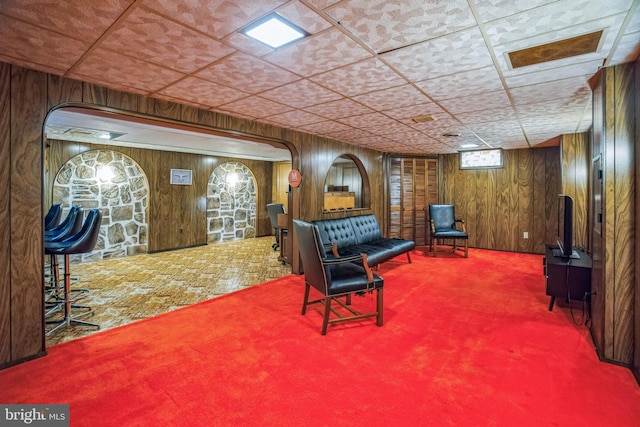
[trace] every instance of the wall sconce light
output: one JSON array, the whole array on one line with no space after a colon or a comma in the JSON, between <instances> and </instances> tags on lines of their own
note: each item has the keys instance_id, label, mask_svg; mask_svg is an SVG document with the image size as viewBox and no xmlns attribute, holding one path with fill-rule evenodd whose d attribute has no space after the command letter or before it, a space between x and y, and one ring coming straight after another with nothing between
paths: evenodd
<instances>
[{"instance_id":1,"label":"wall sconce light","mask_svg":"<svg viewBox=\"0 0 640 427\"><path fill-rule=\"evenodd\" d=\"M233 187L239 182L240 178L238 174L234 172L230 172L232 173L227 173L225 177L225 181L229 186Z\"/></svg>"},{"instance_id":2,"label":"wall sconce light","mask_svg":"<svg viewBox=\"0 0 640 427\"><path fill-rule=\"evenodd\" d=\"M96 176L99 181L104 183L105 182L109 182L115 177L115 173L113 169L110 165L98 165L96 169Z\"/></svg>"}]
</instances>

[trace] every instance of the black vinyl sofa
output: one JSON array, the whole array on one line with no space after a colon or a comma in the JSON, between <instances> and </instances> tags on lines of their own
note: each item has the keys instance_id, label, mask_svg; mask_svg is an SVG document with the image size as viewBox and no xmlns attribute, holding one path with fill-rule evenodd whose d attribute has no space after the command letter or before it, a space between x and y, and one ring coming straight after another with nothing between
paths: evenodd
<instances>
[{"instance_id":1,"label":"black vinyl sofa","mask_svg":"<svg viewBox=\"0 0 640 427\"><path fill-rule=\"evenodd\" d=\"M318 220L313 222L318 228L322 243L326 249L331 249L336 257L356 255L363 253L367 254L367 262L370 267L376 266L395 257L406 253L408 262L411 262L410 253L415 247L415 242L410 240L383 237L376 217L372 214L362 215L337 219Z\"/></svg>"}]
</instances>

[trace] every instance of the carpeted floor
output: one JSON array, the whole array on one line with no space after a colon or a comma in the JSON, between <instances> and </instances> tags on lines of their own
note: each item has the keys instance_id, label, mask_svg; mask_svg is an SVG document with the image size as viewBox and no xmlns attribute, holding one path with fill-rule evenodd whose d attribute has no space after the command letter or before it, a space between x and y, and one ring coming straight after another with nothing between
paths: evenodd
<instances>
[{"instance_id":1,"label":"carpeted floor","mask_svg":"<svg viewBox=\"0 0 640 427\"><path fill-rule=\"evenodd\" d=\"M220 243L185 249L84 263L71 265L70 271L77 280L73 286L90 290L90 294L78 303L92 307L95 315L81 319L100 325L100 331L136 321L242 289L290 274L290 266L281 264L277 259L279 252L272 249L274 238L269 236ZM73 326L57 330L46 337L46 345L50 346L95 333L98 329L85 326ZM49 318L55 320L59 313Z\"/></svg>"},{"instance_id":2,"label":"carpeted floor","mask_svg":"<svg viewBox=\"0 0 640 427\"><path fill-rule=\"evenodd\" d=\"M587 327L579 323L580 305L571 309L560 302L550 313L544 290L541 256L471 249L468 260L457 256L429 257L420 248L412 253L413 264L400 257L384 264L379 272L385 279L384 325L376 328L374 319L330 326L326 337L320 334L321 314L317 305L304 316L300 314L303 290L303 276L291 275L197 304L48 348L48 356L0 371L0 403L69 403L72 426L449 426L640 426L640 388L629 369L598 361ZM376 303L372 293L354 299L354 305L368 307Z\"/></svg>"}]
</instances>

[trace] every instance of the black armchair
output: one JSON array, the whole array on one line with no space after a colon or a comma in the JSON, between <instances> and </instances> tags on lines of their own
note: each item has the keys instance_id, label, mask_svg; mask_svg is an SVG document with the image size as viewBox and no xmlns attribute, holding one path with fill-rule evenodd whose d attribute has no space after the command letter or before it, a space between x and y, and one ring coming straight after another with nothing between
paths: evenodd
<instances>
[{"instance_id":1,"label":"black armchair","mask_svg":"<svg viewBox=\"0 0 640 427\"><path fill-rule=\"evenodd\" d=\"M464 220L455 218L455 211L453 205L429 205L429 211L431 234L431 253L437 258L437 247L439 241L450 239L452 242L452 250L455 254L455 250L462 249L457 246L457 240L464 240L464 257L468 258L468 234L466 231Z\"/></svg>"},{"instance_id":2,"label":"black armchair","mask_svg":"<svg viewBox=\"0 0 640 427\"><path fill-rule=\"evenodd\" d=\"M271 204L267 204L267 209L270 220L271 226L274 231L275 238L275 242L272 246L274 251L278 249L280 244L279 239L278 216L280 214L285 214L284 204L279 204L273 203Z\"/></svg>"},{"instance_id":3,"label":"black armchair","mask_svg":"<svg viewBox=\"0 0 640 427\"><path fill-rule=\"evenodd\" d=\"M302 315L306 314L307 306L316 303L323 303L324 307L322 330L322 335L325 335L329 324L372 317L376 317L377 326L383 326L383 278L373 273L367 263L366 254L348 256L337 258L326 254L316 225L299 220L293 220L294 229L304 270L305 288ZM361 294L376 291L376 311L368 313L360 313L350 306L352 294ZM313 287L322 294L322 298L309 302L310 287ZM339 311L331 306L334 300L343 309ZM345 296L345 301L338 299ZM330 318L332 312L335 316Z\"/></svg>"}]
</instances>

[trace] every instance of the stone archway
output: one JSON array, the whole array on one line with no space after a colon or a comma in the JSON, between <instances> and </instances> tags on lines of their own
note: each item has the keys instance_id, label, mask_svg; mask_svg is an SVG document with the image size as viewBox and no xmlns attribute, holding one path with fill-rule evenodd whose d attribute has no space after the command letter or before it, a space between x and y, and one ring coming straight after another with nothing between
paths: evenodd
<instances>
[{"instance_id":1,"label":"stone archway","mask_svg":"<svg viewBox=\"0 0 640 427\"><path fill-rule=\"evenodd\" d=\"M216 167L208 180L207 199L208 243L251 238L256 236L256 218L257 192L255 179L252 173L245 165L235 162L226 162Z\"/></svg>"},{"instance_id":2,"label":"stone archway","mask_svg":"<svg viewBox=\"0 0 640 427\"><path fill-rule=\"evenodd\" d=\"M75 156L67 161L58 172L55 178L53 188L53 203L62 203L67 211L73 204L82 207L86 210L97 208L102 212L102 224L99 239L93 252L76 256L76 260L88 261L132 255L147 252L148 223L147 216L149 191L146 177L142 169L134 160L120 152L109 150L91 150Z\"/></svg>"}]
</instances>

